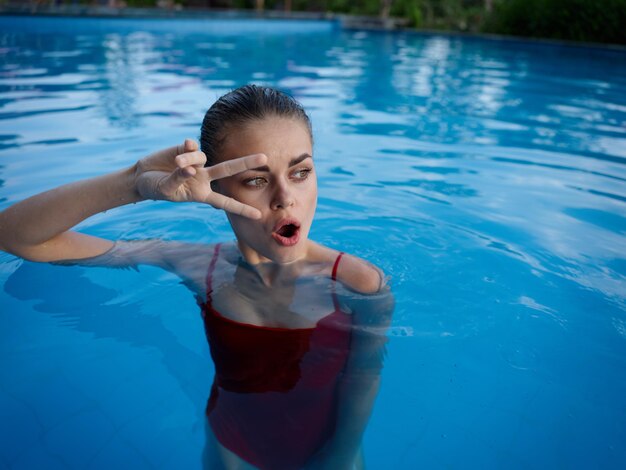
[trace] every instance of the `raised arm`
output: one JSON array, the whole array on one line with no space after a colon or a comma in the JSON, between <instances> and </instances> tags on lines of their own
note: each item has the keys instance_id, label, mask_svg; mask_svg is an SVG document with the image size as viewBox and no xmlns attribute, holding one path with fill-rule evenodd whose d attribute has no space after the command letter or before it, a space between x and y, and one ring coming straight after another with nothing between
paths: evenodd
<instances>
[{"instance_id":1,"label":"raised arm","mask_svg":"<svg viewBox=\"0 0 626 470\"><path fill-rule=\"evenodd\" d=\"M70 229L90 216L116 207L149 199L179 202L201 202L254 219L260 215L256 209L212 191L210 182L228 176L266 164L266 157L261 154L244 157L205 168L206 157L198 148L197 143L187 139L184 144L162 150L142 159L130 167L109 174L64 185L26 199L0 212L0 249L32 261L53 261L88 258L100 255L113 247L114 241L75 232Z\"/></svg>"}]
</instances>

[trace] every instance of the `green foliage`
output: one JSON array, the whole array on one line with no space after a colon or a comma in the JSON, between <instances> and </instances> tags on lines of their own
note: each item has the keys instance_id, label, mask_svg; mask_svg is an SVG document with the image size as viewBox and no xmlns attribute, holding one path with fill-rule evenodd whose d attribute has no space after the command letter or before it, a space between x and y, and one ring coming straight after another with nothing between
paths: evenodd
<instances>
[{"instance_id":1,"label":"green foliage","mask_svg":"<svg viewBox=\"0 0 626 470\"><path fill-rule=\"evenodd\" d=\"M157 2L157 0L126 0L126 5L129 7L145 8L146 7L155 7Z\"/></svg>"},{"instance_id":2,"label":"green foliage","mask_svg":"<svg viewBox=\"0 0 626 470\"><path fill-rule=\"evenodd\" d=\"M481 31L493 33L572 40L626 44L626 0L494 0L494 9L489 16L485 10L486 0L392 0L390 13L392 17L406 18L410 27L465 31ZM383 0L291 0L292 11L311 11L376 16L380 15ZM238 8L251 9L255 7L255 0L174 0L184 6L208 6L214 8ZM140 7L154 7L158 0L126 0L127 6ZM283 10L286 0L265 0L265 10ZM92 3L96 0L77 0L81 3ZM61 0L66 3L74 0Z\"/></svg>"},{"instance_id":3,"label":"green foliage","mask_svg":"<svg viewBox=\"0 0 626 470\"><path fill-rule=\"evenodd\" d=\"M485 24L484 31L493 33L572 40L617 43L626 44L626 0L500 0L495 6L494 12Z\"/></svg>"},{"instance_id":4,"label":"green foliage","mask_svg":"<svg viewBox=\"0 0 626 470\"><path fill-rule=\"evenodd\" d=\"M409 20L409 26L416 27L422 26L423 20L421 0L396 0L392 3L391 16L405 18Z\"/></svg>"},{"instance_id":5,"label":"green foliage","mask_svg":"<svg viewBox=\"0 0 626 470\"><path fill-rule=\"evenodd\" d=\"M477 30L484 15L484 0L393 0L391 15L408 19L410 26L432 29L442 29L468 31L466 30Z\"/></svg>"},{"instance_id":6,"label":"green foliage","mask_svg":"<svg viewBox=\"0 0 626 470\"><path fill-rule=\"evenodd\" d=\"M350 0L325 0L325 10L338 13L345 13L359 15L378 15L380 11L380 0L362 0L358 1Z\"/></svg>"}]
</instances>

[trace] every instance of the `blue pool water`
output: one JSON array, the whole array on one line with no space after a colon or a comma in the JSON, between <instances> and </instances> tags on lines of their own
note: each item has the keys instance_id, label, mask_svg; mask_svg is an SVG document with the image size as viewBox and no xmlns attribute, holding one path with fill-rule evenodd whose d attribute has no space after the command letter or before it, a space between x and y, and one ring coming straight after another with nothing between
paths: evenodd
<instances>
[{"instance_id":1,"label":"blue pool water","mask_svg":"<svg viewBox=\"0 0 626 470\"><path fill-rule=\"evenodd\" d=\"M626 51L433 35L344 31L335 22L124 20L0 17L0 209L47 188L126 167L151 151L197 137L204 112L217 96L248 81L280 87L300 99L312 115L320 190L318 212L310 237L329 246L359 255L381 266L391 276L396 303L382 385L363 443L367 468L625 468L626 452ZM196 302L174 275L145 266L138 271L36 264L0 252L0 468L199 468L205 436L203 416L213 370ZM158 237L211 243L233 237L224 214L206 206L144 202L98 215L80 224L81 231L113 239Z\"/></svg>"}]
</instances>

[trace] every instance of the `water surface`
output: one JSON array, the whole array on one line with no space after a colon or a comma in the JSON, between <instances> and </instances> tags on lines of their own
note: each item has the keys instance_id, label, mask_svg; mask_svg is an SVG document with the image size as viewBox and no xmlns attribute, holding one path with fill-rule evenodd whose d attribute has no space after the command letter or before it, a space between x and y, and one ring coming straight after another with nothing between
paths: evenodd
<instances>
[{"instance_id":1,"label":"water surface","mask_svg":"<svg viewBox=\"0 0 626 470\"><path fill-rule=\"evenodd\" d=\"M249 82L280 87L301 100L313 118L320 199L311 238L377 263L390 275L397 303L380 394L363 441L368 468L624 468L626 455L626 53L602 49L431 35L345 31L328 22L128 20L0 17L0 208L57 185L129 166L146 153L198 136L204 111L222 93ZM57 266L25 262L0 252L0 466L10 468L131 468L199 468L204 436L203 412L213 372L196 302L174 275L147 267L137 271ZM225 216L210 207L147 202L97 215L79 226L84 232L114 239L163 238L212 243L233 238Z\"/></svg>"}]
</instances>

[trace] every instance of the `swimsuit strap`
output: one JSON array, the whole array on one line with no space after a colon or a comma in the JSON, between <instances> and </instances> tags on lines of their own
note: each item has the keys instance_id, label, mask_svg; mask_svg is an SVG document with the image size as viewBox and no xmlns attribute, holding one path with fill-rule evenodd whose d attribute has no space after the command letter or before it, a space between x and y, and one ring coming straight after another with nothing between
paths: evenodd
<instances>
[{"instance_id":1,"label":"swimsuit strap","mask_svg":"<svg viewBox=\"0 0 626 470\"><path fill-rule=\"evenodd\" d=\"M340 252L335 261L333 266L331 279L333 280L332 287L332 295L335 311L339 311L340 307L336 292L336 288L335 283L337 279L337 272L339 263L341 259L345 252Z\"/></svg>"},{"instance_id":2,"label":"swimsuit strap","mask_svg":"<svg viewBox=\"0 0 626 470\"><path fill-rule=\"evenodd\" d=\"M212 276L219 254L221 243L217 243L214 248L214 252L209 267L207 274L206 281L206 286L207 302L211 303L212 283Z\"/></svg>"},{"instance_id":3,"label":"swimsuit strap","mask_svg":"<svg viewBox=\"0 0 626 470\"><path fill-rule=\"evenodd\" d=\"M344 252L340 252L335 261L332 271L332 280L335 281L336 281L336 276L339 263L341 258L344 254Z\"/></svg>"}]
</instances>

